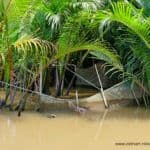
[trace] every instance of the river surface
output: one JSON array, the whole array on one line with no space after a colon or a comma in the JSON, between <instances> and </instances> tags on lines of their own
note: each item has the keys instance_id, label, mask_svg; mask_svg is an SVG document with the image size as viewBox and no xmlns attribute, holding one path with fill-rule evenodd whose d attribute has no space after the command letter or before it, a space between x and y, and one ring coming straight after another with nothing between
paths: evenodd
<instances>
[{"instance_id":1,"label":"river surface","mask_svg":"<svg viewBox=\"0 0 150 150\"><path fill-rule=\"evenodd\" d=\"M141 108L125 108L109 112L107 111L100 113L88 113L80 115L73 112L62 111L54 113L58 116L53 119L47 117L48 114L29 112L24 112L21 117L17 117L16 113L4 112L0 112L0 150L124 150L128 150L132 149L139 150L150 150L150 110L146 110Z\"/></svg>"}]
</instances>

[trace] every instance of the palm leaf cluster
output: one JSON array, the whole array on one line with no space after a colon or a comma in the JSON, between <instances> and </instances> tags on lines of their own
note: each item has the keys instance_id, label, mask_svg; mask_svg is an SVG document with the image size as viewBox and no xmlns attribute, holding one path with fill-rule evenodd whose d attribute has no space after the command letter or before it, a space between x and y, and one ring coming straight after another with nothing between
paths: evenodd
<instances>
[{"instance_id":1,"label":"palm leaf cluster","mask_svg":"<svg viewBox=\"0 0 150 150\"><path fill-rule=\"evenodd\" d=\"M134 35L137 37L133 37L132 42L130 42L130 46L134 56L133 57L130 61L129 59L127 65L135 63L135 65L131 67L130 65L130 69L134 67L135 67L136 64L139 64L138 62L134 60L136 56L136 59L140 60L143 65L144 76L141 77L143 82L143 80L145 80L144 82L148 83L148 88L149 86L149 65L150 59L148 58L149 54L150 44L150 25L149 18L148 18L143 15L143 11L136 8L132 5L128 3L123 3L119 2L117 3L113 3L112 6L111 11L106 15L108 16L110 21L115 22L117 22L124 25L129 31L129 33ZM134 74L133 71L131 72L132 76ZM135 38L138 37L139 39ZM134 45L133 43L134 40ZM140 64L139 66L140 69ZM136 47L135 45L136 43Z\"/></svg>"},{"instance_id":2,"label":"palm leaf cluster","mask_svg":"<svg viewBox=\"0 0 150 150\"><path fill-rule=\"evenodd\" d=\"M106 0L105 1L99 0L42 0L44 1L36 0L0 0L0 66L1 70L4 74L4 79L10 82L11 76L11 72L16 72L18 83L27 87L38 79L40 70L39 69L42 64L43 69L42 72L45 75L50 64L53 63L66 65L72 62L77 65L77 60L82 60L91 56L100 61L106 63L109 69L107 73L117 74L118 78L120 77L119 81L127 78L139 84L149 94L150 82L150 60L149 56L150 52L150 30L149 5L146 0L130 1L125 0L117 2ZM65 68L61 66L57 68L59 73L58 73L61 89L65 73Z\"/></svg>"}]
</instances>

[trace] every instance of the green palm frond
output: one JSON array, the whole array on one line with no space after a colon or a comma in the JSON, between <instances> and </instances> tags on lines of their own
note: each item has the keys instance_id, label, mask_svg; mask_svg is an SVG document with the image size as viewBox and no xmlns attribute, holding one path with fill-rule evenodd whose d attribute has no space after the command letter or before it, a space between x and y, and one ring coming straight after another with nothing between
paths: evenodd
<instances>
[{"instance_id":1,"label":"green palm frond","mask_svg":"<svg viewBox=\"0 0 150 150\"><path fill-rule=\"evenodd\" d=\"M2 20L4 9L4 2L1 0L0 1L0 23Z\"/></svg>"},{"instance_id":2,"label":"green palm frond","mask_svg":"<svg viewBox=\"0 0 150 150\"><path fill-rule=\"evenodd\" d=\"M150 72L149 62L150 62L149 58L150 40L150 23L148 19L144 17L143 16L142 11L140 11L136 9L131 5L118 2L120 3L113 3L112 6L112 12L110 16L110 18L112 21L116 21L121 23L126 26L133 31L136 35L140 37L140 39L144 42L146 47L142 46L142 44L136 44L139 46L134 49L134 53L138 59L140 59L143 64L144 68L143 79L140 80L142 80L142 83L144 79L145 84L146 86L146 83L148 88L150 85L150 80L149 76Z\"/></svg>"},{"instance_id":3,"label":"green palm frond","mask_svg":"<svg viewBox=\"0 0 150 150\"><path fill-rule=\"evenodd\" d=\"M8 4L5 6L7 9L8 10L4 12L6 17L7 17L8 31L9 31L11 35L13 30L18 30L18 33L24 32L28 32L28 33L32 32L29 27L31 25L32 19L33 19L36 12L36 11L40 5L41 1L39 0L21 0L23 1L17 0L8 0Z\"/></svg>"},{"instance_id":4,"label":"green palm frond","mask_svg":"<svg viewBox=\"0 0 150 150\"><path fill-rule=\"evenodd\" d=\"M54 14L48 13L46 17L46 19L48 22L48 23L51 27L51 31L54 32L60 29L60 28L62 24L63 18L64 17L60 15L62 14Z\"/></svg>"},{"instance_id":5,"label":"green palm frond","mask_svg":"<svg viewBox=\"0 0 150 150\"><path fill-rule=\"evenodd\" d=\"M28 15L33 13L34 9L35 11L37 6L38 7L40 5L41 1L39 0L20 0L22 1L18 0L8 0L11 1L9 8L9 11L7 13L8 18L10 21L14 21L12 20L16 19L16 15L17 16L17 20L15 21L19 21L24 17Z\"/></svg>"},{"instance_id":6,"label":"green palm frond","mask_svg":"<svg viewBox=\"0 0 150 150\"><path fill-rule=\"evenodd\" d=\"M150 87L150 80L149 76L150 72L149 63L150 62L148 56L149 56L150 44L150 23L149 18L144 16L143 13L143 9L138 9L136 8L131 4L127 2L116 2L111 5L112 6L109 10L105 11L101 11L96 14L95 17L97 19L101 22L101 26L105 32L107 27L106 25L111 23L112 21L114 24L119 23L120 28L121 26L126 27L126 34L129 35L134 35L132 41L134 41L134 45L131 41L128 46L127 51L131 51L133 52L133 56L130 60L129 58L128 61L124 66L124 73L127 78L133 78L133 80L136 80L142 84L144 83L145 87ZM137 65L140 60L140 66ZM137 44L137 47L134 46ZM134 47L134 49L132 48L130 47ZM121 51L120 49L117 51ZM120 44L119 41L118 44Z\"/></svg>"},{"instance_id":7,"label":"green palm frond","mask_svg":"<svg viewBox=\"0 0 150 150\"><path fill-rule=\"evenodd\" d=\"M69 10L69 5L70 1L68 0L63 0L65 1L59 0L53 0L45 2L46 4L45 3L46 8L47 8L45 13L46 15L46 19L51 28L51 31L54 33L58 31L63 24L65 16L67 16L72 12L68 12Z\"/></svg>"},{"instance_id":8,"label":"green palm frond","mask_svg":"<svg viewBox=\"0 0 150 150\"><path fill-rule=\"evenodd\" d=\"M18 53L20 50L21 54L23 52L25 53L29 51L30 52L35 53L35 54L40 56L42 54L46 54L50 56L51 56L56 52L55 49L55 48L52 43L48 42L49 41L42 40L38 38L34 38L31 36L24 36L20 38L12 45L18 50ZM43 51L45 52L42 52Z\"/></svg>"},{"instance_id":9,"label":"green palm frond","mask_svg":"<svg viewBox=\"0 0 150 150\"><path fill-rule=\"evenodd\" d=\"M95 11L99 9L103 4L103 1L99 0L89 0L91 1L87 0L82 0L78 1L75 1L77 2L73 1L71 2L70 5L72 8L77 9L79 8L83 10Z\"/></svg>"},{"instance_id":10,"label":"green palm frond","mask_svg":"<svg viewBox=\"0 0 150 150\"><path fill-rule=\"evenodd\" d=\"M64 57L64 56L74 52L83 51L88 50L86 51L91 51L91 54L95 55L99 55L100 60L102 60L111 65L117 69L121 71L123 70L121 69L123 69L121 64L120 59L116 53L115 53L108 48L103 44L99 42L86 42L82 43L78 43L71 46L72 45L66 45L68 44L62 45L60 45L58 51L58 52L55 57L55 59L61 58Z\"/></svg>"},{"instance_id":11,"label":"green palm frond","mask_svg":"<svg viewBox=\"0 0 150 150\"><path fill-rule=\"evenodd\" d=\"M149 49L146 48L148 47L144 47L144 46L137 43L137 44L132 47L132 50L135 56L140 60L143 67L143 70L139 72L141 73L140 74L141 78L140 78L145 85L149 88L150 86L150 57L149 59L150 54ZM143 50L144 48L144 52Z\"/></svg>"},{"instance_id":12,"label":"green palm frond","mask_svg":"<svg viewBox=\"0 0 150 150\"><path fill-rule=\"evenodd\" d=\"M103 11L97 12L97 14L95 18L95 20L99 19L101 22L100 26L105 28L105 26L111 22L117 22L122 24L128 28L131 32L135 34L139 37L140 37L143 42L145 43L148 48L150 48L150 23L149 19L143 16L142 9L141 10L137 9L132 5L129 3L119 2L115 2L117 3L112 3L110 11Z\"/></svg>"},{"instance_id":13,"label":"green palm frond","mask_svg":"<svg viewBox=\"0 0 150 150\"><path fill-rule=\"evenodd\" d=\"M119 22L123 24L133 31L136 34L141 38L148 48L150 48L150 22L145 18L143 16L141 11L135 9L132 5L124 3L118 2L112 4L112 12L109 14L110 20Z\"/></svg>"},{"instance_id":14,"label":"green palm frond","mask_svg":"<svg viewBox=\"0 0 150 150\"><path fill-rule=\"evenodd\" d=\"M74 0L63 0L65 1L57 0L52 0L46 3L48 3L49 4L47 9L46 18L46 19L51 27L51 30L54 32L59 30L62 26L68 16L71 16L76 15L82 10L86 11L87 10L91 11L95 11L99 9L102 4L102 1L98 0L78 0L80 1Z\"/></svg>"},{"instance_id":15,"label":"green palm frond","mask_svg":"<svg viewBox=\"0 0 150 150\"><path fill-rule=\"evenodd\" d=\"M135 0L131 2L133 3L133 4L138 7L143 8L143 11L144 15L149 16L150 16L150 1L148 0Z\"/></svg>"}]
</instances>

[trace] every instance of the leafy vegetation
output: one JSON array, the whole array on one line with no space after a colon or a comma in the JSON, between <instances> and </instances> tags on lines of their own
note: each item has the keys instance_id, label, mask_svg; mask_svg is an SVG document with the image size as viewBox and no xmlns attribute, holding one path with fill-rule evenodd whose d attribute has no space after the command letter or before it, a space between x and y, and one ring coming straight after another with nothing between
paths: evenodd
<instances>
[{"instance_id":1,"label":"leafy vegetation","mask_svg":"<svg viewBox=\"0 0 150 150\"><path fill-rule=\"evenodd\" d=\"M36 82L40 74L41 68L45 78L49 76L47 72L50 65L54 63L58 65L57 70L58 79L56 96L60 96L63 92L65 69L63 66L67 66L70 62L76 65L82 66L82 61L78 64L76 60L81 60L91 57L106 63L108 67L107 72L109 74L117 74L119 80L125 80L130 79L132 83L136 83L144 90L146 94L150 95L150 45L150 3L146 0L137 0L133 1L121 0L119 2L108 0L103 1L99 0L42 0L0 0L0 59L1 79L7 82L14 83L14 73L15 75L17 85L30 89L35 81Z\"/></svg>"}]
</instances>

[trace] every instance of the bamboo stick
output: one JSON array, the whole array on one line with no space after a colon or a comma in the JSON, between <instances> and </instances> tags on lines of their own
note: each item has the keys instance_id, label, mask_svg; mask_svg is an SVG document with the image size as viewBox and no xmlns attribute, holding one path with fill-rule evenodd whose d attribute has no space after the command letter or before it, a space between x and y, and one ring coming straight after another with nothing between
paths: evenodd
<instances>
[{"instance_id":1,"label":"bamboo stick","mask_svg":"<svg viewBox=\"0 0 150 150\"><path fill-rule=\"evenodd\" d=\"M42 69L43 71L42 66L42 62L40 65L40 84L39 91L41 95L42 93L42 83L43 85L42 80L43 76Z\"/></svg>"},{"instance_id":2,"label":"bamboo stick","mask_svg":"<svg viewBox=\"0 0 150 150\"><path fill-rule=\"evenodd\" d=\"M76 104L77 110L79 107L79 102L78 95L78 91L76 89Z\"/></svg>"},{"instance_id":3,"label":"bamboo stick","mask_svg":"<svg viewBox=\"0 0 150 150\"><path fill-rule=\"evenodd\" d=\"M100 86L100 92L102 96L104 102L105 108L108 108L109 106L106 99L103 88L101 80L98 72L97 65L95 63L95 68L98 79Z\"/></svg>"},{"instance_id":4,"label":"bamboo stick","mask_svg":"<svg viewBox=\"0 0 150 150\"><path fill-rule=\"evenodd\" d=\"M140 106L140 103L137 97L136 96L136 95L133 89L131 89L132 93L135 98L137 105Z\"/></svg>"}]
</instances>

